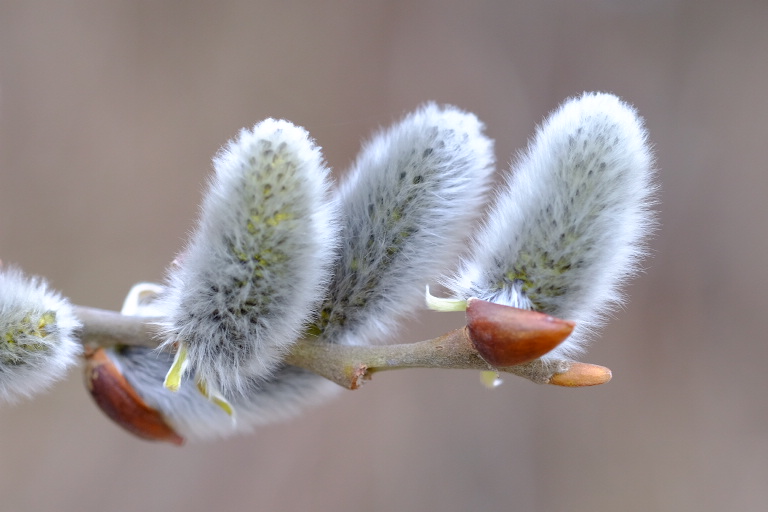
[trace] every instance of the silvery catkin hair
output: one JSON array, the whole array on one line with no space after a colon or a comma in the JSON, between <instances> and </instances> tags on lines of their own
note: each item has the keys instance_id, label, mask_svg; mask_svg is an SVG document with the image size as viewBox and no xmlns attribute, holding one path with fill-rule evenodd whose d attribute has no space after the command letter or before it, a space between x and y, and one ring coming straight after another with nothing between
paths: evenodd
<instances>
[{"instance_id":1,"label":"silvery catkin hair","mask_svg":"<svg viewBox=\"0 0 768 512\"><path fill-rule=\"evenodd\" d=\"M644 252L644 238L652 227L653 162L642 122L632 107L610 94L588 93L580 97L568 100L549 117L537 131L525 154L519 158L474 244L471 255L463 264L457 276L446 283L458 298L475 297L518 307L536 310L577 322L577 329L571 337L544 358L570 357L582 349L588 332L599 324L606 312L620 303L619 286L636 271L638 259Z\"/></svg>"},{"instance_id":2,"label":"silvery catkin hair","mask_svg":"<svg viewBox=\"0 0 768 512\"><path fill-rule=\"evenodd\" d=\"M378 134L365 145L340 188L342 243L330 286L313 332L325 341L346 344L363 344L378 341L391 333L396 323L423 301L424 286L454 264L471 225L482 208L494 165L493 144L483 133L484 126L475 116L453 107L427 104L387 130Z\"/></svg>"},{"instance_id":3,"label":"silvery catkin hair","mask_svg":"<svg viewBox=\"0 0 768 512\"><path fill-rule=\"evenodd\" d=\"M76 361L82 348L75 338L75 332L81 325L73 312L70 303L58 293L49 289L47 283L40 278L27 276L15 267L2 267L0 271L0 401L12 403L24 397L29 397L47 388L54 382L62 378Z\"/></svg>"},{"instance_id":4,"label":"silvery catkin hair","mask_svg":"<svg viewBox=\"0 0 768 512\"><path fill-rule=\"evenodd\" d=\"M171 270L168 289L162 305L166 313L164 347L178 346L177 360L166 381L171 388L178 387L186 362L204 386L218 392L247 392L251 378L268 378L280 364L283 356L302 331L324 291L337 242L337 233L333 203L329 198L329 173L321 154L305 130L285 121L268 119L241 133L223 149L214 161L215 173L203 201L199 223L177 267Z\"/></svg>"}]
</instances>

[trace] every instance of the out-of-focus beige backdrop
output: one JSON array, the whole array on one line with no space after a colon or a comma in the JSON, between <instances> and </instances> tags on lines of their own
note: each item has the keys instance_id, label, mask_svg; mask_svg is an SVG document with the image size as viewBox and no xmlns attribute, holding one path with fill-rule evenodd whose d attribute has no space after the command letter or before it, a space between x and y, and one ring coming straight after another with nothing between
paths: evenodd
<instances>
[{"instance_id":1,"label":"out-of-focus beige backdrop","mask_svg":"<svg viewBox=\"0 0 768 512\"><path fill-rule=\"evenodd\" d=\"M612 91L635 104L647 121L660 166L662 226L645 273L628 288L630 303L606 328L585 359L613 368L614 381L598 388L576 390L539 386L511 377L496 391L481 388L476 372L415 370L377 376L371 383L293 421L227 441L176 448L136 440L114 426L91 403L77 371L44 397L0 410L0 511L264 510L367 511L762 511L768 499L768 394L764 375L768 351L764 327L768 308L768 3L755 1L660 0L428 1L100 1L38 2L4 0L0 4L0 258L47 277L76 303L117 309L131 283L159 279L191 228L214 151L241 128L268 116L284 117L310 129L334 169L345 169L365 136L427 100L451 103L478 114L494 139L501 168L526 141L536 124L563 99L586 90ZM428 315L402 332L403 342L440 334L444 318Z\"/></svg>"}]
</instances>

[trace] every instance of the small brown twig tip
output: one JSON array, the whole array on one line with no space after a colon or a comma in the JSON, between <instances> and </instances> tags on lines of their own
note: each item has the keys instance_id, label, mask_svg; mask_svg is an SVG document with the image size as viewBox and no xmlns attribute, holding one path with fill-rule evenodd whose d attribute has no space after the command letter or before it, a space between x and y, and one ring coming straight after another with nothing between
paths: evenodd
<instances>
[{"instance_id":1,"label":"small brown twig tip","mask_svg":"<svg viewBox=\"0 0 768 512\"><path fill-rule=\"evenodd\" d=\"M554 385L568 387L584 387L598 385L606 383L610 381L612 377L612 371L605 367L588 363L572 362L567 370L563 372L554 374L550 379L548 383Z\"/></svg>"}]
</instances>

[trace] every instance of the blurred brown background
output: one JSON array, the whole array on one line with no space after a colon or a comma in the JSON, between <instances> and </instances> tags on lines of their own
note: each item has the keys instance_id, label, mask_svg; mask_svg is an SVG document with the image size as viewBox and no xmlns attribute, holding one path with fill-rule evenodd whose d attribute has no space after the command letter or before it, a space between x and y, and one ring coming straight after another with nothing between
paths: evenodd
<instances>
[{"instance_id":1,"label":"blurred brown background","mask_svg":"<svg viewBox=\"0 0 768 512\"><path fill-rule=\"evenodd\" d=\"M486 124L502 168L545 114L565 98L586 90L610 90L636 105L647 121L660 166L662 226L645 273L628 288L631 301L603 332L585 359L612 368L615 380L600 388L573 390L539 386L511 377L495 392L481 388L476 372L416 370L377 376L372 383L298 419L231 440L176 448L136 440L114 426L93 406L77 371L47 395L0 411L0 511L256 510L377 511L684 511L763 510L768 497L768 391L764 378L768 351L763 325L768 307L768 229L764 220L768 209L768 3L760 1L401 1L101 1L35 2L0 1L0 258L47 277L76 303L117 309L131 283L159 279L192 225L213 153L240 128L268 116L287 118L310 129L334 169L346 168L365 136L427 100L451 103L475 112ZM402 340L419 340L441 332L445 318L428 315L404 331Z\"/></svg>"}]
</instances>

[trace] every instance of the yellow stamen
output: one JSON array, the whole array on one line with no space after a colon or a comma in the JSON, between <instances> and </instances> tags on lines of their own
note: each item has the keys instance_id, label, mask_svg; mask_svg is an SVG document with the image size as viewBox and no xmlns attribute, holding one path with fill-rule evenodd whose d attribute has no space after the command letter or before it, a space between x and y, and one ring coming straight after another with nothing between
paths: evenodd
<instances>
[{"instance_id":1,"label":"yellow stamen","mask_svg":"<svg viewBox=\"0 0 768 512\"><path fill-rule=\"evenodd\" d=\"M187 349L185 344L179 343L177 351L175 355L173 363L166 376L164 382L164 386L168 389L175 392L180 388L181 380L188 363L187 358Z\"/></svg>"},{"instance_id":2,"label":"yellow stamen","mask_svg":"<svg viewBox=\"0 0 768 512\"><path fill-rule=\"evenodd\" d=\"M207 399L220 408L229 416L234 419L235 411L233 405L219 392L210 388L204 380L201 379L197 381L197 387L201 394L203 394Z\"/></svg>"}]
</instances>

